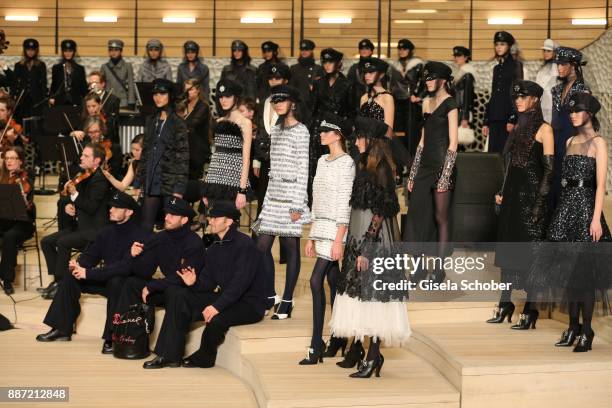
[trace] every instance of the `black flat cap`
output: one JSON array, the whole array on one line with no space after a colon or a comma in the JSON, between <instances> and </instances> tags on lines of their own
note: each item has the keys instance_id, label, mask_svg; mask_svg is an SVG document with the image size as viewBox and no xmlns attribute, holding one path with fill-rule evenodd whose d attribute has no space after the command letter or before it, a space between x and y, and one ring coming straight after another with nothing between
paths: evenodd
<instances>
[{"instance_id":1,"label":"black flat cap","mask_svg":"<svg viewBox=\"0 0 612 408\"><path fill-rule=\"evenodd\" d=\"M578 50L573 48L567 47L558 47L555 51L555 56L554 63L567 63L581 65L585 65L582 60L583 54Z\"/></svg>"},{"instance_id":2,"label":"black flat cap","mask_svg":"<svg viewBox=\"0 0 612 408\"><path fill-rule=\"evenodd\" d=\"M284 79L289 80L291 76L289 67L284 64L269 64L267 68L267 78L280 78Z\"/></svg>"},{"instance_id":3,"label":"black flat cap","mask_svg":"<svg viewBox=\"0 0 612 408\"><path fill-rule=\"evenodd\" d=\"M453 47L453 56L462 56L471 57L471 52L467 47L461 46L457 46Z\"/></svg>"},{"instance_id":4,"label":"black flat cap","mask_svg":"<svg viewBox=\"0 0 612 408\"><path fill-rule=\"evenodd\" d=\"M354 134L356 138L364 137L370 139L386 139L386 135L388 130L388 125L381 121L372 118L368 118L363 116L357 116L355 120L355 130Z\"/></svg>"},{"instance_id":5,"label":"black flat cap","mask_svg":"<svg viewBox=\"0 0 612 408\"><path fill-rule=\"evenodd\" d=\"M158 78L154 80L153 81L153 85L152 92L153 94L158 93L162 93L173 94L174 88L174 84L172 81L162 78Z\"/></svg>"},{"instance_id":6,"label":"black flat cap","mask_svg":"<svg viewBox=\"0 0 612 408\"><path fill-rule=\"evenodd\" d=\"M389 64L383 60L375 57L370 57L365 60L363 67L363 71L367 73L370 72L386 72L389 66Z\"/></svg>"},{"instance_id":7,"label":"black flat cap","mask_svg":"<svg viewBox=\"0 0 612 408\"><path fill-rule=\"evenodd\" d=\"M231 50L233 51L237 50L241 50L243 51L248 49L248 47L246 43L241 40L234 40L231 45Z\"/></svg>"},{"instance_id":8,"label":"black flat cap","mask_svg":"<svg viewBox=\"0 0 612 408\"><path fill-rule=\"evenodd\" d=\"M373 51L375 49L374 45L370 39L364 38L366 39L363 39L359 42L358 47L360 49L369 49Z\"/></svg>"},{"instance_id":9,"label":"black flat cap","mask_svg":"<svg viewBox=\"0 0 612 408\"><path fill-rule=\"evenodd\" d=\"M36 39L30 38L28 38L23 41L23 49L39 49L39 43Z\"/></svg>"},{"instance_id":10,"label":"black flat cap","mask_svg":"<svg viewBox=\"0 0 612 408\"><path fill-rule=\"evenodd\" d=\"M71 51L76 51L77 47L77 45L75 41L70 39L66 39L61 42L61 49L62 51L73 50Z\"/></svg>"},{"instance_id":11,"label":"black flat cap","mask_svg":"<svg viewBox=\"0 0 612 408\"><path fill-rule=\"evenodd\" d=\"M600 102L592 95L588 93L584 92L573 93L568 103L569 104L570 112L577 112L584 111L588 112L593 115L597 114L601 108Z\"/></svg>"},{"instance_id":12,"label":"black flat cap","mask_svg":"<svg viewBox=\"0 0 612 408\"><path fill-rule=\"evenodd\" d=\"M543 93L543 88L535 82L526 80L520 80L515 82L512 88L512 94L514 99L520 96L532 96L540 98Z\"/></svg>"},{"instance_id":13,"label":"black flat cap","mask_svg":"<svg viewBox=\"0 0 612 408\"><path fill-rule=\"evenodd\" d=\"M415 47L413 43L408 39L404 38L399 40L397 46L398 49L406 49L411 51L415 49Z\"/></svg>"},{"instance_id":14,"label":"black flat cap","mask_svg":"<svg viewBox=\"0 0 612 408\"><path fill-rule=\"evenodd\" d=\"M174 197L170 197L166 202L164 208L164 212L168 214L176 215L184 217L193 218L196 214L187 201L180 198Z\"/></svg>"},{"instance_id":15,"label":"black flat cap","mask_svg":"<svg viewBox=\"0 0 612 408\"><path fill-rule=\"evenodd\" d=\"M190 40L189 40L185 42L183 46L185 52L199 52L200 47L199 44L194 41Z\"/></svg>"},{"instance_id":16,"label":"black flat cap","mask_svg":"<svg viewBox=\"0 0 612 408\"><path fill-rule=\"evenodd\" d=\"M339 116L331 113L327 113L323 115L323 119L320 123L319 128L319 132L335 131L340 133L343 137L347 138L351 136L352 130L352 125L350 121L346 120Z\"/></svg>"},{"instance_id":17,"label":"black flat cap","mask_svg":"<svg viewBox=\"0 0 612 408\"><path fill-rule=\"evenodd\" d=\"M271 41L266 41L261 44L261 50L265 52L267 51L271 51L274 52L278 51L279 45Z\"/></svg>"},{"instance_id":18,"label":"black flat cap","mask_svg":"<svg viewBox=\"0 0 612 408\"><path fill-rule=\"evenodd\" d=\"M321 63L330 62L338 62L342 61L343 57L343 53L336 50L332 48L326 48L321 51Z\"/></svg>"},{"instance_id":19,"label":"black flat cap","mask_svg":"<svg viewBox=\"0 0 612 408\"><path fill-rule=\"evenodd\" d=\"M227 79L222 79L217 83L216 90L216 97L227 96L237 96L237 97L241 95L243 90L242 86L238 83L234 81Z\"/></svg>"},{"instance_id":20,"label":"black flat cap","mask_svg":"<svg viewBox=\"0 0 612 408\"><path fill-rule=\"evenodd\" d=\"M222 200L211 202L208 212L208 217L216 218L217 217L225 217L229 218L233 220L238 220L240 217L240 211L236 207L234 202Z\"/></svg>"},{"instance_id":21,"label":"black flat cap","mask_svg":"<svg viewBox=\"0 0 612 408\"><path fill-rule=\"evenodd\" d=\"M111 198L109 202L109 206L117 208L129 209L135 211L139 209L138 203L134 199L134 198L124 192L116 191Z\"/></svg>"},{"instance_id":22,"label":"black flat cap","mask_svg":"<svg viewBox=\"0 0 612 408\"><path fill-rule=\"evenodd\" d=\"M425 81L436 79L441 79L452 80L452 71L450 67L444 63L437 61L430 61L425 64L423 72L423 77Z\"/></svg>"},{"instance_id":23,"label":"black flat cap","mask_svg":"<svg viewBox=\"0 0 612 408\"><path fill-rule=\"evenodd\" d=\"M515 43L515 40L513 36L509 32L503 31L499 31L494 34L493 42L502 42L506 43L511 46Z\"/></svg>"},{"instance_id":24,"label":"black flat cap","mask_svg":"<svg viewBox=\"0 0 612 408\"><path fill-rule=\"evenodd\" d=\"M314 42L310 40L306 39L305 39L300 42L300 50L314 50L316 46Z\"/></svg>"},{"instance_id":25,"label":"black flat cap","mask_svg":"<svg viewBox=\"0 0 612 408\"><path fill-rule=\"evenodd\" d=\"M300 99L300 95L299 91L295 88L291 86L285 84L281 84L271 88L271 103L281 102L287 100L291 100L297 103Z\"/></svg>"}]
</instances>

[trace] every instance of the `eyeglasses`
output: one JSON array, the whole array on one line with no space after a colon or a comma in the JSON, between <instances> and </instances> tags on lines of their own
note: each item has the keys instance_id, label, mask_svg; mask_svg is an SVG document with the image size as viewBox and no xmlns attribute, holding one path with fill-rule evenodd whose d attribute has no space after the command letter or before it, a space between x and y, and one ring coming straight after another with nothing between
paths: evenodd
<instances>
[{"instance_id":1,"label":"eyeglasses","mask_svg":"<svg viewBox=\"0 0 612 408\"><path fill-rule=\"evenodd\" d=\"M14 160L16 161L19 160L21 159L17 156L5 156L4 159L5 161Z\"/></svg>"}]
</instances>

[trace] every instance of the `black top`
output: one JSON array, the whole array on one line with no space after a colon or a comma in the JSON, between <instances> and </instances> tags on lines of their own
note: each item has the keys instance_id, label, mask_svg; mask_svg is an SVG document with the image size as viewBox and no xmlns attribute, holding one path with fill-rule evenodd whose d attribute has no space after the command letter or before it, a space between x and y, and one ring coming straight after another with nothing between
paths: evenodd
<instances>
[{"instance_id":1,"label":"black top","mask_svg":"<svg viewBox=\"0 0 612 408\"><path fill-rule=\"evenodd\" d=\"M84 67L73 61L71 61L72 69L71 74L66 74L64 67L64 63L59 63L52 66L52 79L49 98L55 99L55 105L74 105L81 106L84 97L88 92L88 88L86 80ZM65 82L66 78L69 81Z\"/></svg>"},{"instance_id":2,"label":"black top","mask_svg":"<svg viewBox=\"0 0 612 408\"><path fill-rule=\"evenodd\" d=\"M189 150L190 162L200 161L209 162L211 151L209 141L209 129L210 111L208 105L200 100L198 100L193 110L185 119L188 133Z\"/></svg>"},{"instance_id":3,"label":"black top","mask_svg":"<svg viewBox=\"0 0 612 408\"><path fill-rule=\"evenodd\" d=\"M314 82L313 87L314 106L313 115L315 118L324 114L331 113L344 118L352 115L350 100L350 84L347 78L341 72L331 87L326 75Z\"/></svg>"},{"instance_id":4,"label":"black top","mask_svg":"<svg viewBox=\"0 0 612 408\"><path fill-rule=\"evenodd\" d=\"M321 66L315 63L314 58L299 58L298 63L290 67L291 76L289 84L299 90L301 95L306 116L304 122L308 123L312 114L313 100L314 98L311 93L311 88L315 80L323 76L324 72Z\"/></svg>"},{"instance_id":5,"label":"black top","mask_svg":"<svg viewBox=\"0 0 612 408\"><path fill-rule=\"evenodd\" d=\"M74 202L79 230L89 230L96 234L108 221L108 201L110 197L110 184L99 167L90 177L77 185L78 195Z\"/></svg>"},{"instance_id":6,"label":"black top","mask_svg":"<svg viewBox=\"0 0 612 408\"><path fill-rule=\"evenodd\" d=\"M449 144L449 132L448 113L452 110L458 108L456 102L451 96L440 103L433 112L424 114L425 118L424 129L424 141L422 161L422 166L432 166L438 168L444 164L445 159Z\"/></svg>"},{"instance_id":7,"label":"black top","mask_svg":"<svg viewBox=\"0 0 612 408\"><path fill-rule=\"evenodd\" d=\"M474 105L475 93L474 89L475 85L475 77L470 73L465 73L454 83L455 89L455 99L460 110L460 114L459 121L464 120L470 120L470 114L474 109Z\"/></svg>"},{"instance_id":8,"label":"black top","mask_svg":"<svg viewBox=\"0 0 612 408\"><path fill-rule=\"evenodd\" d=\"M494 67L491 92L491 97L486 107L485 118L484 124L487 125L492 122L501 122L510 123L515 121L515 109L511 91L513 82L517 80L523 79L523 66L521 62L515 60L510 53Z\"/></svg>"},{"instance_id":9,"label":"black top","mask_svg":"<svg viewBox=\"0 0 612 408\"><path fill-rule=\"evenodd\" d=\"M34 64L28 69L28 65L17 62L14 68L14 90L12 93L18 96L24 89L24 94L15 114L18 119L34 115L40 116L44 105L43 100L46 96L48 92L47 85L47 77L46 66L44 62L40 61Z\"/></svg>"}]
</instances>

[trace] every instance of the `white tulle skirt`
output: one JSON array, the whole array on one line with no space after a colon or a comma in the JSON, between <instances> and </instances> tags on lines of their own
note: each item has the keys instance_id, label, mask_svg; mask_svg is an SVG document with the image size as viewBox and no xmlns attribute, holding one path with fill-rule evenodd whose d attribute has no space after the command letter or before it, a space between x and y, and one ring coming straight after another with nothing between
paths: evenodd
<instances>
[{"instance_id":1,"label":"white tulle skirt","mask_svg":"<svg viewBox=\"0 0 612 408\"><path fill-rule=\"evenodd\" d=\"M366 336L378 337L387 347L394 347L401 346L410 338L411 331L405 302L395 302L361 301L344 293L336 296L333 307L332 317L329 324L332 334L336 337L355 338L363 341Z\"/></svg>"}]
</instances>

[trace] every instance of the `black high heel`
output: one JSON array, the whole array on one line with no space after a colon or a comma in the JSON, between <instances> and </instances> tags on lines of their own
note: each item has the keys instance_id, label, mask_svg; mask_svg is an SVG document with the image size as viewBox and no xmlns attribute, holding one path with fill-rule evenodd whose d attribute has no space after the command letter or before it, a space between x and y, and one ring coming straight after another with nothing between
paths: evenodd
<instances>
[{"instance_id":1,"label":"black high heel","mask_svg":"<svg viewBox=\"0 0 612 408\"><path fill-rule=\"evenodd\" d=\"M573 352L586 352L590 350L592 350L592 344L594 337L595 333L591 331L591 334L584 334L584 333L578 337L578 342L576 346L574 347Z\"/></svg>"},{"instance_id":2,"label":"black high heel","mask_svg":"<svg viewBox=\"0 0 612 408\"><path fill-rule=\"evenodd\" d=\"M341 351L341 356L344 357L346 348L348 341L346 338L342 338L331 336L326 345L326 348L323 354L324 357L335 357L340 349Z\"/></svg>"},{"instance_id":3,"label":"black high heel","mask_svg":"<svg viewBox=\"0 0 612 408\"><path fill-rule=\"evenodd\" d=\"M434 283L439 284L443 282L446 277L446 273L444 269L436 269L432 272L431 277L431 281Z\"/></svg>"},{"instance_id":4,"label":"black high heel","mask_svg":"<svg viewBox=\"0 0 612 408\"><path fill-rule=\"evenodd\" d=\"M515 310L515 305L511 302L507 302L509 303L504 303L499 305L495 307L494 312L493 318L487 320L486 323L501 323L507 318L509 324L513 314Z\"/></svg>"},{"instance_id":5,"label":"black high heel","mask_svg":"<svg viewBox=\"0 0 612 408\"><path fill-rule=\"evenodd\" d=\"M384 363L384 358L381 353L378 357L372 360L365 360L360 363L358 371L349 375L349 377L354 378L370 378L374 372L376 377L380 377L380 372Z\"/></svg>"},{"instance_id":6,"label":"black high heel","mask_svg":"<svg viewBox=\"0 0 612 408\"><path fill-rule=\"evenodd\" d=\"M520 314L520 317L518 323L512 326L511 325L511 329L518 330L527 330L536 328L536 322L539 316L539 312L536 310L532 310L525 314Z\"/></svg>"},{"instance_id":7,"label":"black high heel","mask_svg":"<svg viewBox=\"0 0 612 408\"><path fill-rule=\"evenodd\" d=\"M580 324L577 328L571 327L564 331L561 338L555 345L557 347L571 347L575 341L579 336L582 330L582 326Z\"/></svg>"},{"instance_id":8,"label":"black high heel","mask_svg":"<svg viewBox=\"0 0 612 408\"><path fill-rule=\"evenodd\" d=\"M348 352L345 355L343 360L336 363L339 367L346 368L353 368L363 359L365 355L365 351L361 342L355 341L351 344Z\"/></svg>"},{"instance_id":9,"label":"black high heel","mask_svg":"<svg viewBox=\"0 0 612 408\"><path fill-rule=\"evenodd\" d=\"M310 347L307 351L307 357L299 362L299 365L314 365L318 363L323 363L323 347L315 348Z\"/></svg>"},{"instance_id":10,"label":"black high heel","mask_svg":"<svg viewBox=\"0 0 612 408\"><path fill-rule=\"evenodd\" d=\"M282 320L286 319L291 318L291 314L294 307L294 301L292 300L283 300L285 299L281 300L281 304L271 318L273 320ZM290 303L289 309L288 309L287 313L278 313L278 311L280 311L282 307L282 303Z\"/></svg>"}]
</instances>

